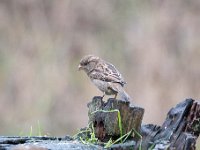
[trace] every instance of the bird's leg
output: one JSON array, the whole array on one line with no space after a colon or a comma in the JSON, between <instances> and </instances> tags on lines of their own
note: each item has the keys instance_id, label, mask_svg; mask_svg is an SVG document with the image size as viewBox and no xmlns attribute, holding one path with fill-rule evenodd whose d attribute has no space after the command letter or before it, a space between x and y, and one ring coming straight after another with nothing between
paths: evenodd
<instances>
[{"instance_id":1,"label":"bird's leg","mask_svg":"<svg viewBox=\"0 0 200 150\"><path fill-rule=\"evenodd\" d=\"M102 100L104 98L105 94L105 92L103 92Z\"/></svg>"},{"instance_id":2,"label":"bird's leg","mask_svg":"<svg viewBox=\"0 0 200 150\"><path fill-rule=\"evenodd\" d=\"M116 92L114 99L116 99L117 95L117 94Z\"/></svg>"}]
</instances>

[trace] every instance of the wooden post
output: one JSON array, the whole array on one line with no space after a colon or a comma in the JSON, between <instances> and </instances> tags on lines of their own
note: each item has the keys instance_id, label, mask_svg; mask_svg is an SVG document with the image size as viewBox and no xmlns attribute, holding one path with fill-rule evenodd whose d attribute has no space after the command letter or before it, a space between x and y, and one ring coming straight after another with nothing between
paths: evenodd
<instances>
[{"instance_id":1,"label":"wooden post","mask_svg":"<svg viewBox=\"0 0 200 150\"><path fill-rule=\"evenodd\" d=\"M109 98L107 102L103 102L102 97L94 97L92 101L88 104L89 112L88 111L89 119L89 123L92 123L94 127L96 137L102 141L106 141L110 139L110 137L115 138L119 137L127 133L133 129L137 131L141 130L140 129L143 116L144 112L144 109L139 107L133 106L131 106L129 102L113 99L115 98Z\"/></svg>"}]
</instances>

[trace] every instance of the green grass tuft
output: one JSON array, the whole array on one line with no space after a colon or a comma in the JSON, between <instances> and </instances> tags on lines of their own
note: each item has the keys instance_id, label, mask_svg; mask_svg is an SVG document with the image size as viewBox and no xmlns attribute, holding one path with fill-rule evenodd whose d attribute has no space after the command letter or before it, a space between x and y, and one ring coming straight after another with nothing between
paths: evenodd
<instances>
[{"instance_id":1,"label":"green grass tuft","mask_svg":"<svg viewBox=\"0 0 200 150\"><path fill-rule=\"evenodd\" d=\"M96 113L97 112L117 112L118 116L118 123L120 131L120 136L117 140L113 141L111 137L108 142L104 143L100 143L104 145L104 148L108 148L115 144L119 143L123 143L132 135L133 131L135 135L139 137L141 141L140 143L139 150L142 150L142 145L141 147L142 141L142 137L134 128L132 129L127 133L123 135L123 130L122 126L121 115L119 110L115 109L116 110L108 110L110 111L102 110L98 110L91 113L92 114ZM87 127L87 128L83 130L78 132L78 133L73 136L73 138L77 138L84 144L99 144L99 142L97 138L95 136L94 126L93 126L92 122L90 122ZM80 136L79 138L79 135L84 134L84 133L89 135L90 136L84 139Z\"/></svg>"}]
</instances>

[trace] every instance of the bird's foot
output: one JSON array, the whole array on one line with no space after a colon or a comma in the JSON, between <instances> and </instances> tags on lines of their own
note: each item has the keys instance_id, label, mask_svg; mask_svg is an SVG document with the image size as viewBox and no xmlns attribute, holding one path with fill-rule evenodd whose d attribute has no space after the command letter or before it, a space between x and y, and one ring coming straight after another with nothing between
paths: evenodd
<instances>
[{"instance_id":1,"label":"bird's foot","mask_svg":"<svg viewBox=\"0 0 200 150\"><path fill-rule=\"evenodd\" d=\"M105 95L105 92L104 94L103 92L102 99L102 101Z\"/></svg>"}]
</instances>

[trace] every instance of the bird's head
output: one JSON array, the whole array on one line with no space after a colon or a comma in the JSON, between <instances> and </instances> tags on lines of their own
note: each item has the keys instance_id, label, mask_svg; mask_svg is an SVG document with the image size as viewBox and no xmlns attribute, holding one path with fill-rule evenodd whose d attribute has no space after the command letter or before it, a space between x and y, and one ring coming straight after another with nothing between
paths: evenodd
<instances>
[{"instance_id":1,"label":"bird's head","mask_svg":"<svg viewBox=\"0 0 200 150\"><path fill-rule=\"evenodd\" d=\"M99 57L92 55L87 55L83 57L80 62L78 68L79 70L83 70L87 73L91 72L95 67L99 61L101 59Z\"/></svg>"}]
</instances>

